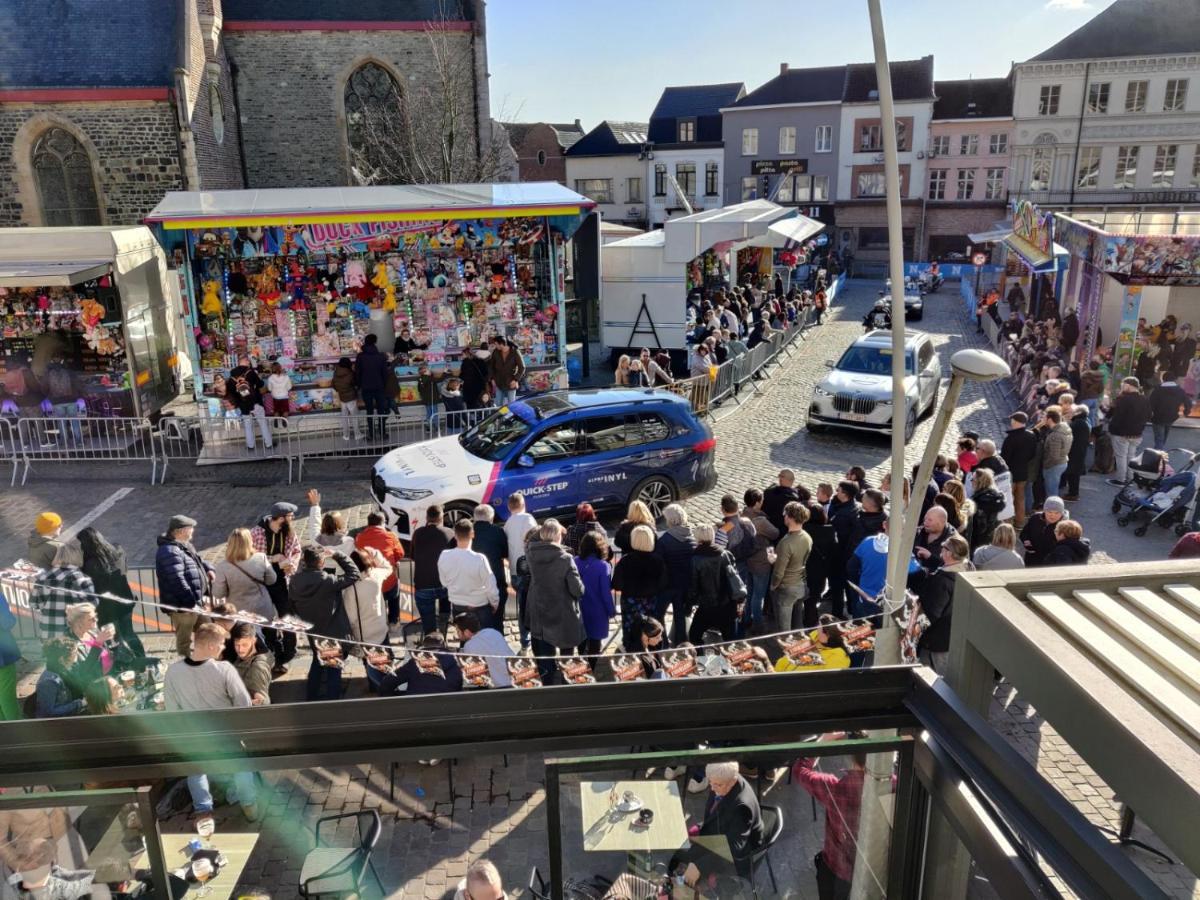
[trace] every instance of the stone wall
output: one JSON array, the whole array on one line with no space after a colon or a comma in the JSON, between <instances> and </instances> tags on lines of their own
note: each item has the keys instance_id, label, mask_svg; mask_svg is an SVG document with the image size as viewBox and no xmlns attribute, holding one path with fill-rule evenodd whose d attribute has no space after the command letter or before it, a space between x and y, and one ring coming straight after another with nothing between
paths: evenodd
<instances>
[{"instance_id":1,"label":"stone wall","mask_svg":"<svg viewBox=\"0 0 1200 900\"><path fill-rule=\"evenodd\" d=\"M75 135L91 155L104 222L113 225L138 223L171 190L182 190L175 112L168 101L107 102L101 103L0 104L0 225L40 225L42 220L30 154L37 137L46 129L58 125Z\"/></svg>"},{"instance_id":2,"label":"stone wall","mask_svg":"<svg viewBox=\"0 0 1200 900\"><path fill-rule=\"evenodd\" d=\"M420 32L400 31L238 31L225 34L225 49L237 73L236 85L248 179L251 187L334 186L350 184L350 167L345 128L344 89L347 78L360 64L372 60L392 70L402 90L416 90L435 73L428 35ZM470 32L451 32L445 39L461 43L462 51L470 53ZM473 107L476 88L473 80L464 86ZM464 124L474 140L475 119L473 111Z\"/></svg>"}]
</instances>

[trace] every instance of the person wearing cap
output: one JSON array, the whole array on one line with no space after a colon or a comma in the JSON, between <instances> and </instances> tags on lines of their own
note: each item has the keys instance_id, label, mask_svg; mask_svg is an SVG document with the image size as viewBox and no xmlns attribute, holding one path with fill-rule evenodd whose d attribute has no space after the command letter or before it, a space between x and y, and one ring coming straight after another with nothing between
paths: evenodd
<instances>
[{"instance_id":1,"label":"person wearing cap","mask_svg":"<svg viewBox=\"0 0 1200 900\"><path fill-rule=\"evenodd\" d=\"M26 556L29 562L43 569L51 568L56 552L63 542L60 538L62 527L62 517L55 513L48 511L38 515L28 538L28 548Z\"/></svg>"},{"instance_id":2,"label":"person wearing cap","mask_svg":"<svg viewBox=\"0 0 1200 900\"><path fill-rule=\"evenodd\" d=\"M158 537L155 564L160 602L176 609L169 612L176 638L176 652L185 659L190 651L192 633L198 618L196 609L202 605L213 578L213 567L200 558L191 542L197 521L185 515L175 515L169 521L166 532Z\"/></svg>"},{"instance_id":3,"label":"person wearing cap","mask_svg":"<svg viewBox=\"0 0 1200 900\"><path fill-rule=\"evenodd\" d=\"M298 569L301 557L301 543L292 525L298 506L283 500L274 504L251 530L251 541L254 552L264 554L276 573L275 583L266 586L273 605L280 618L290 613L292 608L288 598L288 580ZM296 651L296 638L294 632L269 630L264 633L269 648L275 656L274 675L278 677L286 673L288 663L294 658Z\"/></svg>"},{"instance_id":4,"label":"person wearing cap","mask_svg":"<svg viewBox=\"0 0 1200 900\"><path fill-rule=\"evenodd\" d=\"M1013 484L1014 525L1019 528L1024 524L1026 511L1026 489L1028 484L1030 468L1036 457L1038 449L1038 438L1027 429L1028 419L1026 412L1017 410L1010 418L1010 427L1001 448L1000 455L1012 474Z\"/></svg>"},{"instance_id":5,"label":"person wearing cap","mask_svg":"<svg viewBox=\"0 0 1200 900\"><path fill-rule=\"evenodd\" d=\"M1128 467L1130 459L1141 442L1145 428L1153 415L1150 401L1142 394L1140 380L1133 376L1123 379L1119 395L1113 400L1108 419L1108 431L1112 441L1116 467L1115 477L1108 482L1114 485L1123 485L1129 480Z\"/></svg>"},{"instance_id":6,"label":"person wearing cap","mask_svg":"<svg viewBox=\"0 0 1200 900\"><path fill-rule=\"evenodd\" d=\"M1060 496L1048 496L1044 503L1041 511L1030 516L1019 535L1025 552L1024 559L1026 568L1045 565L1047 558L1057 546L1056 525L1067 517L1065 503Z\"/></svg>"}]
</instances>

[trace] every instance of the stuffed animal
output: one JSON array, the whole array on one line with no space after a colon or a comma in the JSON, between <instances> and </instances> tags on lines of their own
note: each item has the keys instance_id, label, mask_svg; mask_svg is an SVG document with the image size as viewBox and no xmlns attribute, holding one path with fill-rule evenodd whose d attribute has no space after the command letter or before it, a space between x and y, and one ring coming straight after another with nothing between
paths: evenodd
<instances>
[{"instance_id":1,"label":"stuffed animal","mask_svg":"<svg viewBox=\"0 0 1200 900\"><path fill-rule=\"evenodd\" d=\"M387 265L383 262L378 262L375 267L375 271L371 281L374 286L384 293L383 302L383 310L394 311L396 304L395 289L390 279Z\"/></svg>"},{"instance_id":2,"label":"stuffed animal","mask_svg":"<svg viewBox=\"0 0 1200 900\"><path fill-rule=\"evenodd\" d=\"M364 264L361 260L352 260L346 264L345 275L345 282L347 289L361 288L367 286L367 281Z\"/></svg>"},{"instance_id":3,"label":"stuffed animal","mask_svg":"<svg viewBox=\"0 0 1200 900\"><path fill-rule=\"evenodd\" d=\"M201 305L201 311L204 315L219 316L222 314L222 305L217 282L213 281L206 281L203 285L204 294Z\"/></svg>"},{"instance_id":4,"label":"stuffed animal","mask_svg":"<svg viewBox=\"0 0 1200 900\"><path fill-rule=\"evenodd\" d=\"M350 307L351 315L355 318L366 319L370 317L370 307L365 303L361 301L354 301Z\"/></svg>"},{"instance_id":5,"label":"stuffed animal","mask_svg":"<svg viewBox=\"0 0 1200 900\"><path fill-rule=\"evenodd\" d=\"M82 301L80 305L80 309L85 330L89 330L99 325L103 318L105 311L103 305L92 299L88 298ZM205 299L207 303L207 292Z\"/></svg>"}]
</instances>

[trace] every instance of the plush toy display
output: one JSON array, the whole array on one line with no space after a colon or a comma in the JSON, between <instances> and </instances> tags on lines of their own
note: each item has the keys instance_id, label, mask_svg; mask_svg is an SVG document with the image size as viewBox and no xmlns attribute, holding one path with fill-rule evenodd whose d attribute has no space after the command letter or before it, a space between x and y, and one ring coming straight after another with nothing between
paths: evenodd
<instances>
[{"instance_id":1,"label":"plush toy display","mask_svg":"<svg viewBox=\"0 0 1200 900\"><path fill-rule=\"evenodd\" d=\"M203 286L204 293L201 305L201 311L204 315L213 316L220 316L222 312L222 305L219 293L220 288L217 282L213 281L206 281Z\"/></svg>"}]
</instances>

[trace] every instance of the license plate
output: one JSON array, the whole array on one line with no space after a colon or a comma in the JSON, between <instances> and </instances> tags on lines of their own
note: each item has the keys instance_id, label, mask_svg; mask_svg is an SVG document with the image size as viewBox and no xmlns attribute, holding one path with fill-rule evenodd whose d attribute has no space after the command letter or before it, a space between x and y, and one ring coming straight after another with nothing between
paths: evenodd
<instances>
[{"instance_id":1,"label":"license plate","mask_svg":"<svg viewBox=\"0 0 1200 900\"><path fill-rule=\"evenodd\" d=\"M849 421L859 423L867 421L867 416L864 414L855 414L851 413L846 415L846 417Z\"/></svg>"}]
</instances>

